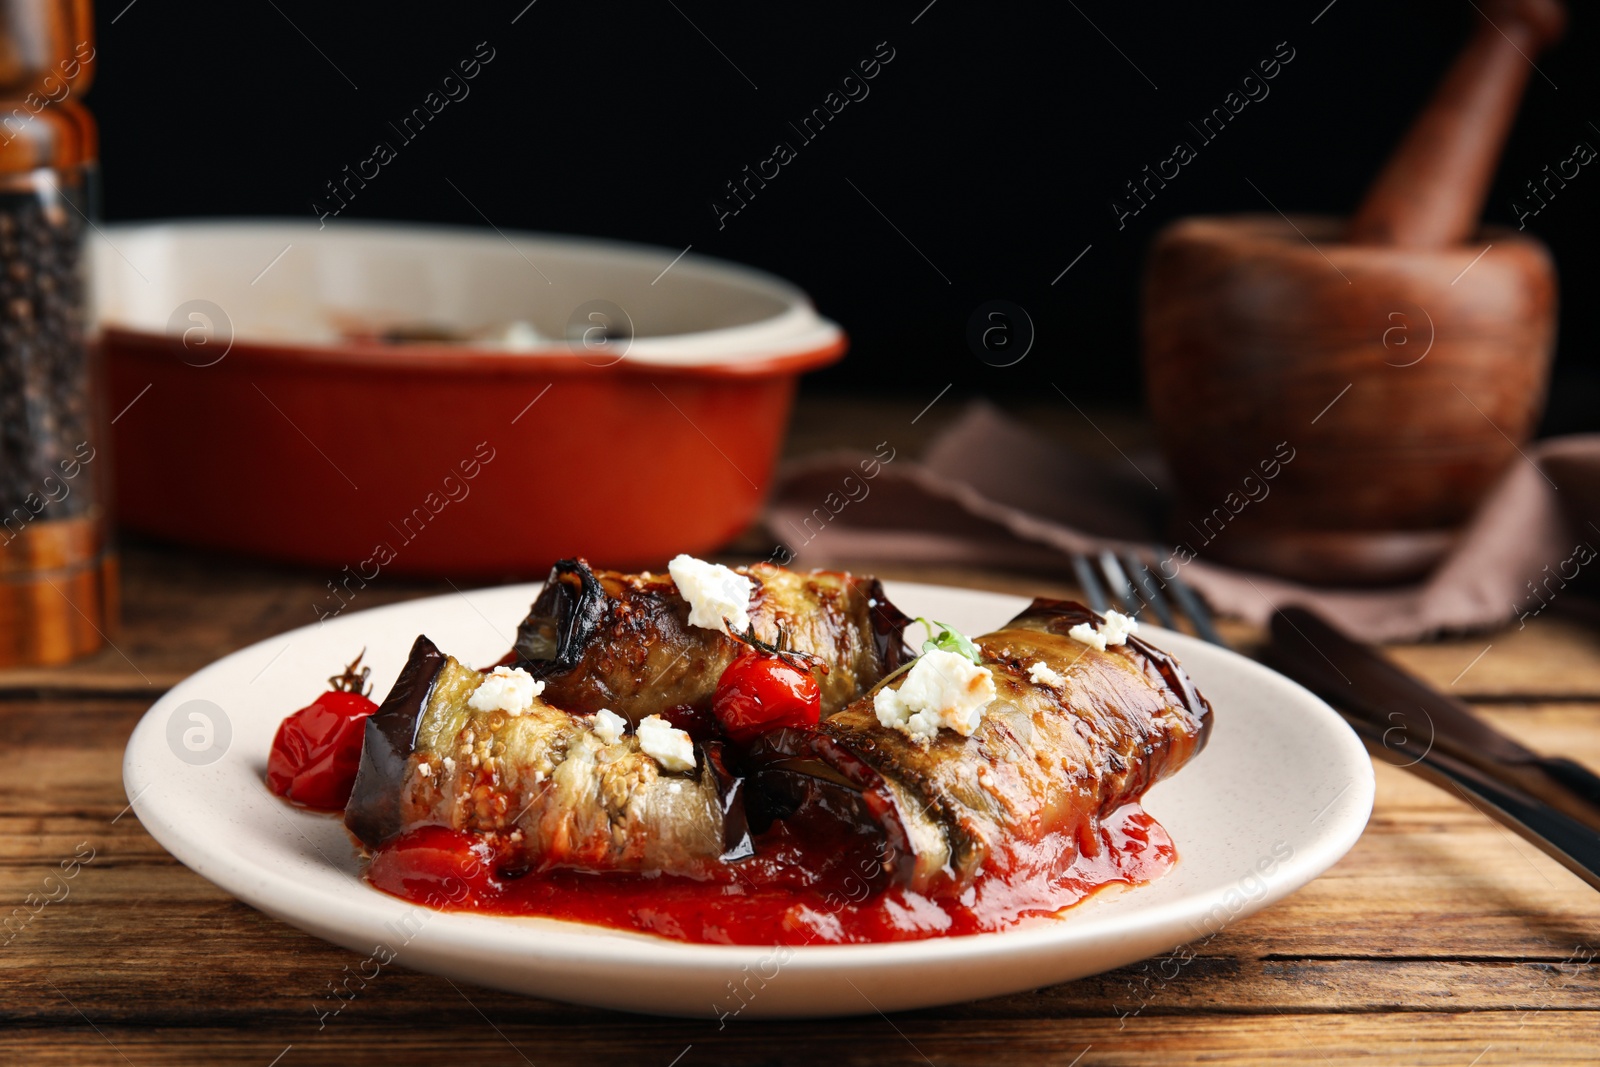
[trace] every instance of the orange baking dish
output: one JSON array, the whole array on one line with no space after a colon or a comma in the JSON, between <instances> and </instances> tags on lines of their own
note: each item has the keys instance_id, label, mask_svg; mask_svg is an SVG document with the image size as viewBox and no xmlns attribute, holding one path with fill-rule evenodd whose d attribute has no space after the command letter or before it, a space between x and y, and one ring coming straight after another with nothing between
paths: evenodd
<instances>
[{"instance_id":1,"label":"orange baking dish","mask_svg":"<svg viewBox=\"0 0 1600 1067\"><path fill-rule=\"evenodd\" d=\"M710 554L749 525L762 501L785 430L799 373L840 359L847 340L795 287L753 269L668 250L601 241L405 225L206 222L117 227L96 257L96 281L111 390L117 518L123 527L176 542L325 567L335 585L395 573L491 578L541 574L557 558L580 554L605 567L649 567L680 551Z\"/></svg>"}]
</instances>

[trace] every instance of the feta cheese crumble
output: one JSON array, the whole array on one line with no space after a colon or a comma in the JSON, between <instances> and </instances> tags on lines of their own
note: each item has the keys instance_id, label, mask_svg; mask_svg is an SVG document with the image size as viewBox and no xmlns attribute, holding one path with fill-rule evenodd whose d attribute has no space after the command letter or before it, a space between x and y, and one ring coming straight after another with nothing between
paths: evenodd
<instances>
[{"instance_id":1,"label":"feta cheese crumble","mask_svg":"<svg viewBox=\"0 0 1600 1067\"><path fill-rule=\"evenodd\" d=\"M1137 620L1114 610L1110 610L1105 613L1103 621L1097 630L1088 623L1077 624L1068 630L1068 636L1084 644L1102 651L1111 646L1124 644L1128 636L1138 631L1138 624Z\"/></svg>"},{"instance_id":2,"label":"feta cheese crumble","mask_svg":"<svg viewBox=\"0 0 1600 1067\"><path fill-rule=\"evenodd\" d=\"M1053 687L1064 686L1065 678L1041 660L1032 664L1029 668L1029 677L1034 683Z\"/></svg>"},{"instance_id":3,"label":"feta cheese crumble","mask_svg":"<svg viewBox=\"0 0 1600 1067\"><path fill-rule=\"evenodd\" d=\"M749 626L748 604L754 591L753 581L729 568L680 554L669 563L669 574L691 609L688 621L691 625L723 632L744 632Z\"/></svg>"},{"instance_id":4,"label":"feta cheese crumble","mask_svg":"<svg viewBox=\"0 0 1600 1067\"><path fill-rule=\"evenodd\" d=\"M626 731L627 720L608 709L601 708L594 716L594 722L591 728L594 734L607 745L616 744Z\"/></svg>"},{"instance_id":5,"label":"feta cheese crumble","mask_svg":"<svg viewBox=\"0 0 1600 1067\"><path fill-rule=\"evenodd\" d=\"M470 696L467 703L470 708L480 711L500 710L512 715L519 715L527 711L532 705L533 699L543 692L546 683L535 679L524 669L500 666L495 668Z\"/></svg>"},{"instance_id":6,"label":"feta cheese crumble","mask_svg":"<svg viewBox=\"0 0 1600 1067\"><path fill-rule=\"evenodd\" d=\"M694 745L689 735L684 731L676 728L660 716L652 715L643 719L638 725L635 732L643 752L652 757L667 771L690 771L696 766Z\"/></svg>"},{"instance_id":7,"label":"feta cheese crumble","mask_svg":"<svg viewBox=\"0 0 1600 1067\"><path fill-rule=\"evenodd\" d=\"M954 652L934 650L919 657L898 689L881 688L874 697L874 708L881 725L899 730L914 740L925 743L931 740L941 728L948 728L964 736L971 736L980 725L984 708L996 698L997 693L991 671Z\"/></svg>"}]
</instances>

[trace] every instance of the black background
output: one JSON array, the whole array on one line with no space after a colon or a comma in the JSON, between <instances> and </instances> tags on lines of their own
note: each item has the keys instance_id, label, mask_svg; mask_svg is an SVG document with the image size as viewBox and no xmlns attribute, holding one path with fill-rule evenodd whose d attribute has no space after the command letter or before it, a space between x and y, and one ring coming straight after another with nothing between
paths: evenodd
<instances>
[{"instance_id":1,"label":"black background","mask_svg":"<svg viewBox=\"0 0 1600 1067\"><path fill-rule=\"evenodd\" d=\"M113 221L185 216L311 215L326 182L368 156L397 122L483 41L495 52L462 100L451 104L353 199L344 217L484 224L451 182L498 226L620 237L747 262L792 278L853 335L852 355L808 381L808 389L923 397L954 381L956 395L1037 396L1055 378L1089 399L1134 402L1138 396L1137 285L1146 246L1162 223L1181 214L1271 210L1348 213L1480 16L1468 0L1215 3L980 4L965 0L737 5L694 0L408 4L249 0L224 5L172 0L116 0L98 9L99 73L87 101L103 128L104 216ZM1600 176L1582 173L1528 226L1552 245L1562 276L1562 332L1548 432L1600 426L1594 225ZM1486 210L1487 220L1512 223L1515 190L1582 140L1598 145L1592 10L1575 6L1566 39L1539 60ZM1171 146L1283 41L1296 52L1262 101L1252 104L1122 231L1110 206L1123 183L1170 154ZM988 367L967 348L964 326L975 307L997 297L1026 307L1039 333L1033 353L1013 368ZM802 146L788 129L885 40L896 56L814 142ZM800 155L721 230L710 204L728 180L767 156L778 139L795 143ZM1051 282L1088 245L1093 247L1056 285Z\"/></svg>"}]
</instances>

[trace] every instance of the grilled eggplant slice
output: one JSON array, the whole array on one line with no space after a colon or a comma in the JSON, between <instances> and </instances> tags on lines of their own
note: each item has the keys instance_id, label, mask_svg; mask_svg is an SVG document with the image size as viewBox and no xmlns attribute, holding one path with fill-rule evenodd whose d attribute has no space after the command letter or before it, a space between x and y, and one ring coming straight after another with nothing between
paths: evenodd
<instances>
[{"instance_id":1,"label":"grilled eggplant slice","mask_svg":"<svg viewBox=\"0 0 1600 1067\"><path fill-rule=\"evenodd\" d=\"M591 714L605 707L633 722L677 706L708 707L722 672L743 647L727 634L688 624L690 608L669 576L596 571L581 559L559 561L519 631L515 651L521 666L546 683L546 699L577 714ZM770 643L784 636L790 648L816 656L823 716L832 715L909 658L901 637L910 620L888 601L878 580L839 572L794 572L768 563L737 569L756 585L749 612L757 638Z\"/></svg>"},{"instance_id":2,"label":"grilled eggplant slice","mask_svg":"<svg viewBox=\"0 0 1600 1067\"><path fill-rule=\"evenodd\" d=\"M970 738L945 729L925 744L880 724L869 695L810 730L782 730L767 737L755 755L752 788L763 796L758 810L786 815L826 797L831 813L869 813L883 830L890 878L926 896L962 894L984 870L1010 880L1063 872L1080 852L1098 847L1098 821L1176 771L1202 749L1210 730L1211 708L1173 658L1135 637L1101 652L1066 636L1076 623L1098 624L1099 617L1074 602L1035 600L1028 610L999 630L975 640L999 693ZM1061 679L1059 686L1031 680L1030 666L1042 662ZM840 801L841 789L857 791L862 802L853 807Z\"/></svg>"},{"instance_id":3,"label":"grilled eggplant slice","mask_svg":"<svg viewBox=\"0 0 1600 1067\"><path fill-rule=\"evenodd\" d=\"M655 871L703 877L726 852L731 859L748 850L739 785L724 767L717 743L699 745L694 772L668 773L641 749L631 733L609 744L593 731L591 719L572 715L538 698L522 714L474 710L467 702L485 676L439 651L427 637L419 637L393 691L367 723L361 766L346 814L346 825L366 846L376 847L397 834L421 825L439 825L486 836L504 867L538 870L561 866L598 871Z\"/></svg>"}]
</instances>

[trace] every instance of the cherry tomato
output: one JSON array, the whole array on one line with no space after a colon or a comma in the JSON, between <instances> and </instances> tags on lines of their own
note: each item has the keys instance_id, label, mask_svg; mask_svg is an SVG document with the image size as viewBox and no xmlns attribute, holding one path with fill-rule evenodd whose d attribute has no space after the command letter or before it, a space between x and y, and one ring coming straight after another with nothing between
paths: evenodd
<instances>
[{"instance_id":1,"label":"cherry tomato","mask_svg":"<svg viewBox=\"0 0 1600 1067\"><path fill-rule=\"evenodd\" d=\"M270 791L301 806L324 811L342 811L348 800L359 768L366 719L378 708L374 702L357 692L328 691L311 704L287 717L279 727L268 759L267 782Z\"/></svg>"},{"instance_id":2,"label":"cherry tomato","mask_svg":"<svg viewBox=\"0 0 1600 1067\"><path fill-rule=\"evenodd\" d=\"M490 846L478 836L436 825L415 828L385 843L374 853L367 877L377 888L408 899L420 899L435 907L468 907L489 905L502 891L503 885L495 875L495 856Z\"/></svg>"},{"instance_id":3,"label":"cherry tomato","mask_svg":"<svg viewBox=\"0 0 1600 1067\"><path fill-rule=\"evenodd\" d=\"M787 662L779 656L751 648L739 655L721 674L713 700L713 710L728 736L739 743L748 742L763 733L783 727L816 725L820 717L820 688L812 673Z\"/></svg>"}]
</instances>

